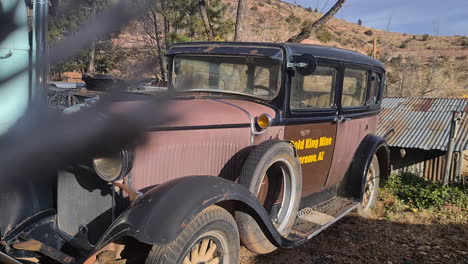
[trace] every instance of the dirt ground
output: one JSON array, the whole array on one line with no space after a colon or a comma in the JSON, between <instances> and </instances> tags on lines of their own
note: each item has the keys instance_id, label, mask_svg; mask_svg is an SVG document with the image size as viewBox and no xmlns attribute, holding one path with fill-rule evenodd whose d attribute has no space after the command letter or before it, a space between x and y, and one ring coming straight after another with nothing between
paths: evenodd
<instances>
[{"instance_id":1,"label":"dirt ground","mask_svg":"<svg viewBox=\"0 0 468 264\"><path fill-rule=\"evenodd\" d=\"M403 263L407 264L414 263L468 263L468 222L466 210L445 213L426 211L417 211L408 209L393 215L386 214L383 202L379 200L375 215L369 219L362 218L354 213L344 218L302 246L295 249L282 249L265 256L258 256L242 247L240 263L245 264L277 264L296 263L319 264L344 263L381 263L392 264Z\"/></svg>"}]
</instances>

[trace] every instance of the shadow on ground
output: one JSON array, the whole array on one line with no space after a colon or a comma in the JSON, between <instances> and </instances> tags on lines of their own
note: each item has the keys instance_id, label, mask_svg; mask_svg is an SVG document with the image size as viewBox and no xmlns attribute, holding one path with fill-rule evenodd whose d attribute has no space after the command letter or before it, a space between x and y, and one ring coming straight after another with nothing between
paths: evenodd
<instances>
[{"instance_id":1,"label":"shadow on ground","mask_svg":"<svg viewBox=\"0 0 468 264\"><path fill-rule=\"evenodd\" d=\"M413 224L374 219L365 219L353 214L346 217L300 247L293 249L281 249L270 254L262 256L254 255L244 248L241 252L241 264L279 264L296 263L319 264L344 263L385 263L390 264L405 263L468 263L468 224Z\"/></svg>"}]
</instances>

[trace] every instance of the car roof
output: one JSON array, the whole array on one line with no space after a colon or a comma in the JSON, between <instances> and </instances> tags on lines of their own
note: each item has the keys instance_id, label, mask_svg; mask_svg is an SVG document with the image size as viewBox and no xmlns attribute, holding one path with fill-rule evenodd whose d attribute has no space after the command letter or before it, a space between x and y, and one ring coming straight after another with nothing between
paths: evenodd
<instances>
[{"instance_id":1,"label":"car roof","mask_svg":"<svg viewBox=\"0 0 468 264\"><path fill-rule=\"evenodd\" d=\"M344 49L326 46L306 44L286 43L251 42L188 42L184 43L179 43L171 45L171 49L173 47L181 48L183 47L206 46L230 46L237 47L241 46L252 47L273 47L282 48L290 50L291 54L294 55L310 54L317 58L348 62L355 63L364 64L385 69L385 68L382 62L366 55L353 51Z\"/></svg>"}]
</instances>

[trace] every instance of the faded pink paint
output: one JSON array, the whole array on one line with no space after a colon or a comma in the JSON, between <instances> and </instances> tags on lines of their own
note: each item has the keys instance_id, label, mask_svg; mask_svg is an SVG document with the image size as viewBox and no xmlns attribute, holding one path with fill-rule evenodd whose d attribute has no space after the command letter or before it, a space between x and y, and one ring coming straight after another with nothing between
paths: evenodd
<instances>
[{"instance_id":1,"label":"faded pink paint","mask_svg":"<svg viewBox=\"0 0 468 264\"><path fill-rule=\"evenodd\" d=\"M241 150L246 149L250 146L250 127L240 128L199 129L149 132L149 139L146 145L135 150L135 162L131 173L132 177L132 187L139 190L177 178L193 175L210 175L217 176L221 174L227 178L235 177L235 173L241 168L242 162L246 155L237 155ZM170 113L175 114L180 113L179 119L164 126L173 128L182 127L239 124L251 123L247 114L236 107L217 101L205 99L194 99L192 100L177 100L171 104ZM255 103L236 100L225 100L232 104L238 105L248 111L254 117L267 112L274 118L275 112L269 107ZM255 142L260 143L271 138L283 138L284 128L277 127L268 129L264 135L256 136Z\"/></svg>"},{"instance_id":2,"label":"faded pink paint","mask_svg":"<svg viewBox=\"0 0 468 264\"><path fill-rule=\"evenodd\" d=\"M340 182L344 176L350 164L359 145L366 135L371 134L375 134L379 117L375 115L374 117L362 118L338 124L338 129L336 137L335 148L333 159L331 166L330 171L325 187L330 187Z\"/></svg>"},{"instance_id":3,"label":"faded pink paint","mask_svg":"<svg viewBox=\"0 0 468 264\"><path fill-rule=\"evenodd\" d=\"M231 100L223 99L224 102L236 105L246 110L250 113L252 117L257 117L261 115L262 114L267 114L271 116L273 118L275 118L276 114L274 110L271 108L267 106L255 102L236 100Z\"/></svg>"},{"instance_id":4,"label":"faded pink paint","mask_svg":"<svg viewBox=\"0 0 468 264\"><path fill-rule=\"evenodd\" d=\"M266 130L263 134L255 136L254 141L254 145L257 145L265 141L270 140L284 140L284 135L285 127L283 126L274 126L276 127L271 127Z\"/></svg>"},{"instance_id":5,"label":"faded pink paint","mask_svg":"<svg viewBox=\"0 0 468 264\"><path fill-rule=\"evenodd\" d=\"M275 113L271 108L257 103L237 100L221 100L217 101L208 99L189 99L187 100L174 100L169 107L169 113L177 117L175 121L169 123L164 127L196 126L216 125L235 124L241 124L250 123L250 120L244 112L237 108L221 102L219 101L224 101L233 104L238 105L250 112L253 117L263 113L267 113L274 117Z\"/></svg>"}]
</instances>

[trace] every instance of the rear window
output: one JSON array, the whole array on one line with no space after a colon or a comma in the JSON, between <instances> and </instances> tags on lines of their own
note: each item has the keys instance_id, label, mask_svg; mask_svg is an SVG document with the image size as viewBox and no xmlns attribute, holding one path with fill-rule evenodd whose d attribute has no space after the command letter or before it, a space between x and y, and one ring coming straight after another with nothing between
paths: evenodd
<instances>
[{"instance_id":1,"label":"rear window","mask_svg":"<svg viewBox=\"0 0 468 264\"><path fill-rule=\"evenodd\" d=\"M342 105L344 107L352 107L364 105L366 98L368 86L368 71L356 69L348 68L345 71L343 86Z\"/></svg>"},{"instance_id":2,"label":"rear window","mask_svg":"<svg viewBox=\"0 0 468 264\"><path fill-rule=\"evenodd\" d=\"M378 104L379 100L379 92L382 82L382 80L381 75L380 75L376 73L372 73L370 78L369 93L367 104Z\"/></svg>"}]
</instances>

